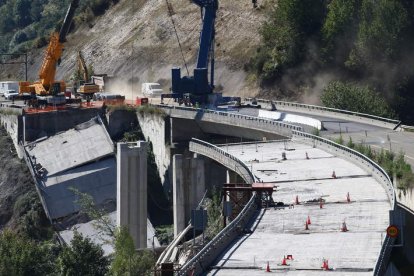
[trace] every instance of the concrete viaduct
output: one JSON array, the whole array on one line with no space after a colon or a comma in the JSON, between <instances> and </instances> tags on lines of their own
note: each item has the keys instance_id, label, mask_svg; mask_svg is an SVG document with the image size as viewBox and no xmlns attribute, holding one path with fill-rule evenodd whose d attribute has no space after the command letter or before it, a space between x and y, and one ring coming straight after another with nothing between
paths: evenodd
<instances>
[{"instance_id":1,"label":"concrete viaduct","mask_svg":"<svg viewBox=\"0 0 414 276\"><path fill-rule=\"evenodd\" d=\"M178 275L194 274L223 275L259 275L267 270L292 275L319 275L323 269L341 275L381 275L395 273L396 256L412 256L409 238L392 238L386 235L385 230L391 224L397 225L402 233L411 231L412 211L397 201L396 191L391 180L385 171L370 159L353 150L322 137L310 134L311 128L306 125L277 121L267 118L260 117L260 109L249 109L245 111L227 112L168 106L159 106L170 116L174 131L188 137L200 137L202 133L213 133L249 139L262 142L236 143L218 146L199 139L193 139L189 145L190 151L218 162L228 169L227 181L242 179L247 185L259 182L272 183L275 190L272 196L273 201L282 203L280 208L258 208L260 194L254 192L239 214L189 261L182 265ZM409 144L411 133L400 131L407 126L401 126L400 122L358 113L299 104L258 100L263 109L275 108L280 112L315 118L321 122L325 130L319 133L331 139L340 135L352 137L357 143L363 134L365 143L388 149L388 143L376 143L376 139L391 136L395 148L403 149L409 162L412 150ZM177 255L177 244L190 227L176 229L176 239L158 260L158 265L171 259L173 254ZM400 198L401 202L410 203L409 199Z\"/></svg>"},{"instance_id":2,"label":"concrete viaduct","mask_svg":"<svg viewBox=\"0 0 414 276\"><path fill-rule=\"evenodd\" d=\"M158 259L158 265L179 259L182 238L190 231L189 213L202 199L207 186L226 183L267 184L276 190L266 198L276 203L276 208L262 208L264 193L252 192L222 231L205 245L201 244L193 257L180 263L178 275L204 274L217 275L257 275L269 270L275 273L302 275L315 275L327 270L338 275L396 275L395 266L401 266L401 262L414 264L413 237L407 234L414 231L413 200L410 193L396 192L395 185L385 171L371 160L357 152L328 140L343 135L345 142L349 136L356 142L362 142L376 148L382 148L396 152L403 150L407 161L414 165L414 149L411 144L414 138L414 132L402 131L411 129L397 121L345 111L294 103L258 100L261 109L242 109L234 111L217 111L165 105L157 105L167 117L137 115L145 136L151 140L162 180L172 190L174 201L175 239ZM99 144L99 156L73 154L72 159L55 157L56 162L43 162L35 151L42 149L42 141L36 140L34 145L27 144L23 150L32 153L48 172L48 177L42 176L40 194L46 193L50 197L44 197L44 206L50 205L51 195L64 196L66 201L74 201L62 191L62 178L71 186L72 176L82 175L82 188L97 191L104 201L101 184L107 181L105 190L108 197L114 197L115 165L111 140L99 121L91 121L77 130L80 141L95 139L90 133L102 132L102 139L89 145L96 148ZM26 115L19 109L2 106L1 120L19 150L19 143L45 136L53 137L43 142L46 150L53 143L60 148L70 148L77 144L77 140L67 140L70 131L61 136L58 132L83 122L86 117L96 116L96 110L69 110L51 117L47 114ZM399 226L400 234L396 239L386 236L385 229L391 224ZM301 122L302 118L310 118L324 129L313 136L314 126ZM118 121L115 116L108 116L108 133L112 134ZM66 171L53 170L60 161L66 161ZM96 177L101 171L106 171L105 181L98 181ZM73 203L66 203L67 212L73 211ZM99 160L80 167L77 165L94 159ZM36 127L36 122L48 122L46 126ZM230 143L223 141L223 137L233 137ZM51 218L63 215L47 212ZM86 183L96 183L99 190ZM42 129L44 133L37 133L35 129ZM211 136L217 135L217 142ZM54 209L64 211L64 207ZM98 152L91 148L90 152Z\"/></svg>"}]
</instances>

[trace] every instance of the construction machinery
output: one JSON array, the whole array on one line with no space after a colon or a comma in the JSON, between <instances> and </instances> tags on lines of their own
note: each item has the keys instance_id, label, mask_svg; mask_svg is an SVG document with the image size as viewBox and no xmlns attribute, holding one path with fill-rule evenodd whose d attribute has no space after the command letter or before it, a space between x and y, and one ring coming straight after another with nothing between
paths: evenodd
<instances>
[{"instance_id":1,"label":"construction machinery","mask_svg":"<svg viewBox=\"0 0 414 276\"><path fill-rule=\"evenodd\" d=\"M96 93L100 91L100 87L91 81L90 73L87 67L84 59L82 55L81 51L78 51L78 55L77 59L78 69L80 73L82 78L83 79L79 81L77 92L79 94L84 98L92 98L94 93Z\"/></svg>"},{"instance_id":2,"label":"construction machinery","mask_svg":"<svg viewBox=\"0 0 414 276\"><path fill-rule=\"evenodd\" d=\"M196 66L193 72L193 76L187 76L181 77L181 68L176 67L172 68L172 82L171 93L161 95L161 102L166 98L172 98L187 105L217 105L233 101L241 101L239 97L234 98L223 97L218 93L213 93L214 88L215 58L214 54L215 50L215 24L217 12L219 5L218 0L192 0L190 1L200 7L203 20L203 24L199 41L199 49ZM253 7L257 7L257 0L252 0Z\"/></svg>"},{"instance_id":3,"label":"construction machinery","mask_svg":"<svg viewBox=\"0 0 414 276\"><path fill-rule=\"evenodd\" d=\"M42 65L39 74L39 81L33 83L29 82L19 82L19 94L29 93L41 100L47 100L47 103L53 103L57 104L62 102L62 98L64 102L65 96L60 94L65 93L66 87L66 83L63 81L56 81L55 78L57 65L60 63L60 59L63 51L63 44L66 40L66 37L68 33L76 10L79 4L79 0L72 0L67 12L62 26L59 33L55 31L52 35L48 46L46 50Z\"/></svg>"},{"instance_id":4,"label":"construction machinery","mask_svg":"<svg viewBox=\"0 0 414 276\"><path fill-rule=\"evenodd\" d=\"M183 100L185 102L205 104L214 102L216 100L213 93L214 85L214 51L215 23L216 15L218 8L218 0L192 0L192 2L200 7L203 19L203 25L200 37L200 44L196 67L195 67L193 76L187 76L181 77L181 68L176 67L172 69L172 83L171 94L161 94L161 102L165 98L171 98ZM208 68L210 64L210 83L208 79Z\"/></svg>"}]
</instances>

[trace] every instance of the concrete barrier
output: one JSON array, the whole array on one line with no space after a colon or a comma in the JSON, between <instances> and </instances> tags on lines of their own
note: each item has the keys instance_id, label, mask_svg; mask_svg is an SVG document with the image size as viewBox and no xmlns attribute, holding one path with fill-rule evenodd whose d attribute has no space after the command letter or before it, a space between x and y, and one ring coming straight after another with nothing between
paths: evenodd
<instances>
[{"instance_id":1,"label":"concrete barrier","mask_svg":"<svg viewBox=\"0 0 414 276\"><path fill-rule=\"evenodd\" d=\"M326 139L306 133L300 132L293 132L293 137L291 138L322 149L344 158L361 167L372 174L375 179L384 187L391 204L391 210L396 210L396 194L391 180L386 172L376 163L364 155L354 150ZM391 238L386 236L383 243L379 256L377 260L373 275L384 275L388 265L395 238Z\"/></svg>"},{"instance_id":2,"label":"concrete barrier","mask_svg":"<svg viewBox=\"0 0 414 276\"><path fill-rule=\"evenodd\" d=\"M313 105L280 101L275 101L260 99L256 99L257 103L264 107L270 108L274 104L278 110L311 114L352 121L373 125L390 129L394 129L400 125L400 121L367 114L325 107ZM246 98L245 101L252 101L252 98Z\"/></svg>"},{"instance_id":3,"label":"concrete barrier","mask_svg":"<svg viewBox=\"0 0 414 276\"><path fill-rule=\"evenodd\" d=\"M253 183L255 180L253 175L245 163L220 148L216 146L201 140L193 138L189 145L189 150L192 152L203 155L210 158L214 160L240 175L246 183Z\"/></svg>"},{"instance_id":4,"label":"concrete barrier","mask_svg":"<svg viewBox=\"0 0 414 276\"><path fill-rule=\"evenodd\" d=\"M211 265L227 246L237 238L253 216L258 207L256 199L256 194L254 194L238 216L207 244L189 261L181 268L177 275L188 275L188 273L193 273L193 275L200 275ZM248 168L243 162L219 148L206 142L197 139L193 139L190 143L190 150L196 153L204 155L220 162L230 169L238 167L241 170L236 171L248 183L253 183L255 178Z\"/></svg>"}]
</instances>

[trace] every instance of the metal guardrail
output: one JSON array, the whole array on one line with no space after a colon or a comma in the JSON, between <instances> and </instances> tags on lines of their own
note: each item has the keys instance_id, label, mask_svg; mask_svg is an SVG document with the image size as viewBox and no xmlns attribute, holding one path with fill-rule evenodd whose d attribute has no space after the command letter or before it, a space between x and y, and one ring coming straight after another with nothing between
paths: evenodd
<instances>
[{"instance_id":1,"label":"metal guardrail","mask_svg":"<svg viewBox=\"0 0 414 276\"><path fill-rule=\"evenodd\" d=\"M247 128L281 135L291 137L292 130L303 131L303 127L268 119L228 112L188 107L161 105L155 105L156 107L161 108L171 116L193 119L199 118L201 120L217 123Z\"/></svg>"},{"instance_id":2,"label":"metal guardrail","mask_svg":"<svg viewBox=\"0 0 414 276\"><path fill-rule=\"evenodd\" d=\"M315 147L320 145L334 152L359 163L361 165L366 168L371 168L374 176L383 186L386 191L391 204L391 209L395 211L397 202L395 190L390 178L383 168L366 156L352 149L321 137L306 133L293 131L293 138L305 139L309 143ZM380 253L375 266L373 275L384 275L386 270L387 266L395 239L386 236L381 249Z\"/></svg>"},{"instance_id":3,"label":"metal guardrail","mask_svg":"<svg viewBox=\"0 0 414 276\"><path fill-rule=\"evenodd\" d=\"M320 115L326 115L340 117L344 119L354 120L375 125L380 126L391 129L393 129L401 123L401 121L377 116L368 114L338 109L306 104L289 102L281 101L276 101L261 99L256 99L257 103L270 105L274 104L277 108L281 110L292 111L301 111L307 113L316 113ZM244 100L250 101L254 100L251 98L247 98Z\"/></svg>"},{"instance_id":4,"label":"metal guardrail","mask_svg":"<svg viewBox=\"0 0 414 276\"><path fill-rule=\"evenodd\" d=\"M209 266L216 258L237 236L251 218L257 208L256 201L256 194L254 194L238 216L219 233L190 260L181 268L177 275L186 275L191 272L192 272L196 275L203 273L205 268ZM230 165L228 168L233 170L236 166L232 163L238 163L238 167L240 170L236 173L241 173L242 169L244 171L240 176L248 183L253 183L255 179L253 175L245 164L240 160L214 145L194 138L190 143L190 151L201 154L220 162L225 166Z\"/></svg>"},{"instance_id":5,"label":"metal guardrail","mask_svg":"<svg viewBox=\"0 0 414 276\"><path fill-rule=\"evenodd\" d=\"M251 183L255 182L254 176L245 163L240 160L222 149L214 145L204 141L194 138L193 137L189 145L190 151L206 156L218 162L223 165L229 169L234 171L242 177L246 183Z\"/></svg>"}]
</instances>

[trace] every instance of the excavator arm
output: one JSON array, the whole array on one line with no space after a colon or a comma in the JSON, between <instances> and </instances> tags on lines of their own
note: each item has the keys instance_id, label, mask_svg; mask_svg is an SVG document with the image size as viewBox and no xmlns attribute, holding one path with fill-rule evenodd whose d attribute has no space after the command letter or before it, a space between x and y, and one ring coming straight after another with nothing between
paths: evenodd
<instances>
[{"instance_id":1,"label":"excavator arm","mask_svg":"<svg viewBox=\"0 0 414 276\"><path fill-rule=\"evenodd\" d=\"M83 80L85 83L89 82L90 78L89 77L88 67L87 69L86 63L82 55L81 51L78 51L78 58L77 60L79 72L80 72L83 78Z\"/></svg>"}]
</instances>

